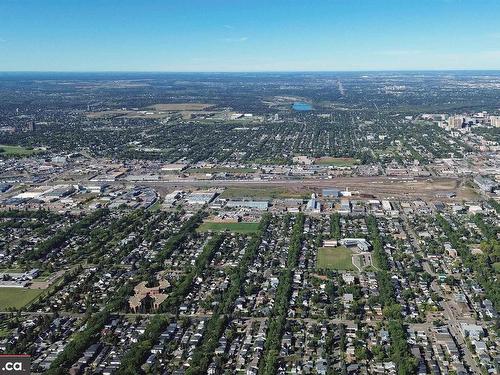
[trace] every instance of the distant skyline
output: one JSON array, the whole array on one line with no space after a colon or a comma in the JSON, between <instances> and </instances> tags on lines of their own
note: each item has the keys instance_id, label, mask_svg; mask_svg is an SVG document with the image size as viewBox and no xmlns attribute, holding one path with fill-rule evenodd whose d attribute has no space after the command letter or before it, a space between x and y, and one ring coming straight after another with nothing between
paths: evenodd
<instances>
[{"instance_id":1,"label":"distant skyline","mask_svg":"<svg viewBox=\"0 0 500 375\"><path fill-rule=\"evenodd\" d=\"M111 0L43 0L1 0L0 5L0 71L104 71L203 72L308 71L441 70L500 70L500 31L497 26L500 15L500 0L321 0L307 1L285 0L187 0L151 1Z\"/></svg>"}]
</instances>

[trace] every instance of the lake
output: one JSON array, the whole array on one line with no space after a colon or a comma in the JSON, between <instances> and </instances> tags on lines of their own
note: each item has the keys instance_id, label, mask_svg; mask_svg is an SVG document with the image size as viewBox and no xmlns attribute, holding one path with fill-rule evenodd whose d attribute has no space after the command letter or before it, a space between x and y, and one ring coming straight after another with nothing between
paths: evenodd
<instances>
[{"instance_id":1,"label":"lake","mask_svg":"<svg viewBox=\"0 0 500 375\"><path fill-rule=\"evenodd\" d=\"M292 109L296 111L309 111L313 110L313 109L312 105L307 103L301 102L296 102L292 104Z\"/></svg>"}]
</instances>

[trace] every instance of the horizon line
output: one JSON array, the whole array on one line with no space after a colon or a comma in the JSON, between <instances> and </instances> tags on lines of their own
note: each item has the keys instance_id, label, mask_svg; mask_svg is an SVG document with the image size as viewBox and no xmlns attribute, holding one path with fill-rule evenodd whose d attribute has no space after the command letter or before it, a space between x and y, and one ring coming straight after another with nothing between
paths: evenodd
<instances>
[{"instance_id":1,"label":"horizon line","mask_svg":"<svg viewBox=\"0 0 500 375\"><path fill-rule=\"evenodd\" d=\"M353 73L388 72L500 72L500 68L491 69L471 68L447 68L441 69L437 68L435 69L373 69L345 70L341 69L337 70L254 70L209 70L205 71L201 70L119 70L0 70L0 74L25 73L157 73L180 74L190 73L197 74L205 74L256 73Z\"/></svg>"}]
</instances>

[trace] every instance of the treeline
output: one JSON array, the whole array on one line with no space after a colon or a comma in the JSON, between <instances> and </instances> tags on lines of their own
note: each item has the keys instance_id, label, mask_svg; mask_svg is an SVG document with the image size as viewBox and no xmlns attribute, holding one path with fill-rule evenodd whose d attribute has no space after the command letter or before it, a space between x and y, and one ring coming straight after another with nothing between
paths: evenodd
<instances>
[{"instance_id":1,"label":"treeline","mask_svg":"<svg viewBox=\"0 0 500 375\"><path fill-rule=\"evenodd\" d=\"M450 241L452 245L457 251L461 258L464 266L473 270L475 277L477 281L485 291L487 298L491 300L497 310L500 310L500 285L497 280L497 276L492 264L495 259L495 251L491 254L484 254L475 256L471 254L467 242L462 240L460 235L460 231L454 230L449 222L441 215L437 215L437 221L446 236ZM483 230L484 236L493 235L497 228ZM480 227L486 225L480 217L476 217L475 221L481 221ZM496 241L493 237L491 240Z\"/></svg>"},{"instance_id":2,"label":"treeline","mask_svg":"<svg viewBox=\"0 0 500 375\"><path fill-rule=\"evenodd\" d=\"M75 268L66 272L62 278L58 280L48 288L46 289L28 305L23 308L31 311L35 311L43 307L42 306L41 301L46 300L54 296L58 292L63 289L66 285L76 280L79 275L84 268L80 265Z\"/></svg>"},{"instance_id":3,"label":"treeline","mask_svg":"<svg viewBox=\"0 0 500 375\"><path fill-rule=\"evenodd\" d=\"M500 214L500 203L495 200L495 199L492 198L488 200L488 202L495 210L497 214Z\"/></svg>"},{"instance_id":4,"label":"treeline","mask_svg":"<svg viewBox=\"0 0 500 375\"><path fill-rule=\"evenodd\" d=\"M109 311L107 309L94 315L87 320L85 329L76 333L72 336L71 340L53 362L46 373L48 375L65 374L69 371L67 369L80 358L81 354L92 344L97 341L100 332L103 328L110 315Z\"/></svg>"},{"instance_id":5,"label":"treeline","mask_svg":"<svg viewBox=\"0 0 500 375\"><path fill-rule=\"evenodd\" d=\"M407 340L407 334L402 319L396 319L388 321L388 332L391 340L390 351L390 357L397 367L397 371L399 375L406 375L415 374L417 367L417 359L411 354Z\"/></svg>"},{"instance_id":6,"label":"treeline","mask_svg":"<svg viewBox=\"0 0 500 375\"><path fill-rule=\"evenodd\" d=\"M130 350L126 352L116 373L117 374L135 375L141 373L140 369L151 349L158 340L160 335L165 329L169 322L169 319L163 315L156 315L149 322L144 333L140 338L138 342L133 345Z\"/></svg>"},{"instance_id":7,"label":"treeline","mask_svg":"<svg viewBox=\"0 0 500 375\"><path fill-rule=\"evenodd\" d=\"M204 247L200 255L196 259L194 266L182 279L179 283L176 284L174 290L171 292L166 300L160 304L159 311L162 312L176 312L171 310L175 309L182 304L186 295L191 291L192 285L195 278L201 275L206 266L211 260L223 241L223 234L217 234L210 239Z\"/></svg>"},{"instance_id":8,"label":"treeline","mask_svg":"<svg viewBox=\"0 0 500 375\"><path fill-rule=\"evenodd\" d=\"M275 303L268 321L269 323L264 351L259 367L259 374L266 375L275 375L278 364L279 354L281 346L281 341L287 317L290 297L292 292L293 272L298 264L303 237L304 215L298 213L295 223L293 227L287 260L287 266L281 273L275 299Z\"/></svg>"},{"instance_id":9,"label":"treeline","mask_svg":"<svg viewBox=\"0 0 500 375\"><path fill-rule=\"evenodd\" d=\"M53 213L49 211L40 209L35 211L23 210L16 210L0 211L0 231L17 228L22 228L31 230L33 234L41 237L45 235L49 232L51 226L58 220L62 219L64 216Z\"/></svg>"},{"instance_id":10,"label":"treeline","mask_svg":"<svg viewBox=\"0 0 500 375\"><path fill-rule=\"evenodd\" d=\"M221 302L215 310L207 325L207 328L202 345L197 348L193 354L190 366L186 372L186 375L197 375L206 374L214 352L218 345L218 341L224 332L234 307L234 301L242 294L246 275L248 268L257 254L264 234L267 229L271 219L271 215L267 214L262 218L257 231L252 237L242 258L238 267L231 270L229 274L230 282L228 290L224 294Z\"/></svg>"},{"instance_id":11,"label":"treeline","mask_svg":"<svg viewBox=\"0 0 500 375\"><path fill-rule=\"evenodd\" d=\"M67 241L76 235L82 234L86 233L91 225L96 223L109 214L109 209L99 209L86 216L77 222L66 228L58 230L55 234L37 246L33 251L28 253L26 256L28 260L36 260L45 256L50 252L61 246Z\"/></svg>"},{"instance_id":12,"label":"treeline","mask_svg":"<svg viewBox=\"0 0 500 375\"><path fill-rule=\"evenodd\" d=\"M481 214L477 214L473 216L472 221L477 225L488 241L493 241L497 239L497 234L499 233L500 229L500 228L496 227L494 227L490 225L484 221L484 216Z\"/></svg>"},{"instance_id":13,"label":"treeline","mask_svg":"<svg viewBox=\"0 0 500 375\"><path fill-rule=\"evenodd\" d=\"M148 354L152 347L158 340L161 334L166 328L168 324L168 319L166 316L158 315L151 321L146 330L137 343L133 345L123 358L120 367L115 374L128 375L134 375L138 373ZM159 312L167 312L178 307L182 303L186 296L191 290L194 279L199 276L213 257L223 241L223 236L219 234L210 239L199 256L197 258L194 267L184 276L180 282L176 283L172 291L165 301L160 305Z\"/></svg>"},{"instance_id":14,"label":"treeline","mask_svg":"<svg viewBox=\"0 0 500 375\"><path fill-rule=\"evenodd\" d=\"M98 341L100 332L104 327L105 324L113 313L122 309L124 303L133 292L133 285L130 283L125 283L107 300L103 310L87 316L83 330L79 331L72 336L70 341L51 366L47 373L51 375L61 374L65 374L70 366L79 359L82 354L89 346ZM93 253L99 261L100 267L106 266L116 258L99 257L98 254L103 255L121 239L137 229L151 218L151 213L141 209L133 211L114 221L108 226L104 228L94 228L90 234L91 241L79 251L88 255ZM128 243L119 253L124 256L126 252L130 251L127 246L133 246ZM159 221L157 219L153 222L149 222L146 226L153 225Z\"/></svg>"},{"instance_id":15,"label":"treeline","mask_svg":"<svg viewBox=\"0 0 500 375\"><path fill-rule=\"evenodd\" d=\"M37 210L18 210L14 209L12 210L0 211L0 219L6 218L9 219L23 218L34 219L47 219L50 221L54 221L60 216L50 211L41 209Z\"/></svg>"},{"instance_id":16,"label":"treeline","mask_svg":"<svg viewBox=\"0 0 500 375\"><path fill-rule=\"evenodd\" d=\"M396 300L396 295L389 271L389 264L387 256L383 248L383 242L380 235L375 217L371 215L367 218L368 231L373 248L373 255L380 269L377 273L377 279L379 291L379 295L378 299L382 306L384 318L388 320L387 326L391 342L389 355L392 361L396 364L399 375L407 375L415 373L417 364L416 360L410 351L407 341L406 332L400 306Z\"/></svg>"},{"instance_id":17,"label":"treeline","mask_svg":"<svg viewBox=\"0 0 500 375\"><path fill-rule=\"evenodd\" d=\"M373 250L372 256L378 268L385 270L389 270L389 261L387 256L383 248L383 245L378 228L376 219L373 215L369 215L366 220L367 227L369 235Z\"/></svg>"},{"instance_id":18,"label":"treeline","mask_svg":"<svg viewBox=\"0 0 500 375\"><path fill-rule=\"evenodd\" d=\"M182 243L186 241L189 236L193 234L197 227L199 226L206 214L206 213L200 210L191 217L184 223L179 232L171 236L167 241L162 250L158 253L157 258L157 264L160 265L172 254L175 249L179 247Z\"/></svg>"},{"instance_id":19,"label":"treeline","mask_svg":"<svg viewBox=\"0 0 500 375\"><path fill-rule=\"evenodd\" d=\"M340 240L341 236L340 213L336 212L330 216L330 234L331 238L336 240Z\"/></svg>"},{"instance_id":20,"label":"treeline","mask_svg":"<svg viewBox=\"0 0 500 375\"><path fill-rule=\"evenodd\" d=\"M383 307L383 315L387 322L387 327L391 341L389 355L392 361L396 364L399 375L407 375L415 373L417 364L416 358L412 355L407 340L407 335L401 311L401 306L397 303L394 288L390 275L387 271L381 271L377 273L377 279L379 286L379 300Z\"/></svg>"},{"instance_id":21,"label":"treeline","mask_svg":"<svg viewBox=\"0 0 500 375\"><path fill-rule=\"evenodd\" d=\"M87 243L83 246L77 248L65 256L70 258L72 262L77 262L81 259L87 259L92 262L101 263L107 261L103 257L110 249L118 244L119 240L126 238L129 234L142 227L144 222L148 219L150 213L142 209L138 209L130 212L117 219L111 218L107 221L105 226L94 227L89 233ZM109 258L107 262L114 262L114 258Z\"/></svg>"},{"instance_id":22,"label":"treeline","mask_svg":"<svg viewBox=\"0 0 500 375\"><path fill-rule=\"evenodd\" d=\"M76 333L72 336L70 341L63 350L52 363L50 367L45 374L48 375L60 375L68 373L68 368L79 359L84 351L98 340L99 334L112 313L118 309L124 299L130 294L131 286L127 284L119 289L108 302L105 309L87 318L84 329Z\"/></svg>"},{"instance_id":23,"label":"treeline","mask_svg":"<svg viewBox=\"0 0 500 375\"><path fill-rule=\"evenodd\" d=\"M411 352L407 340L407 335L401 311L400 305L395 302L394 290L389 276L387 272L383 271L378 274L379 287L381 281L385 287L380 288L380 295L383 308L383 314L385 319L387 319L387 327L391 342L389 352L389 356L396 365L397 369L399 375L405 375L414 374L416 369L417 363L416 359Z\"/></svg>"}]
</instances>

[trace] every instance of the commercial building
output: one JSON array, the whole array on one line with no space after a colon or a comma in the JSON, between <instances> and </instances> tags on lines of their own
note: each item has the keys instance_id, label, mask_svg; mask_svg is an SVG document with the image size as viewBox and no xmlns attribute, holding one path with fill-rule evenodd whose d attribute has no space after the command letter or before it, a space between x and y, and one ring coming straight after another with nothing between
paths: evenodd
<instances>
[{"instance_id":1,"label":"commercial building","mask_svg":"<svg viewBox=\"0 0 500 375\"><path fill-rule=\"evenodd\" d=\"M480 189L485 192L492 192L493 190L497 185L495 182L488 178L480 176L477 176L474 178L474 182L479 188Z\"/></svg>"},{"instance_id":2,"label":"commercial building","mask_svg":"<svg viewBox=\"0 0 500 375\"><path fill-rule=\"evenodd\" d=\"M190 204L201 204L201 205L209 203L215 198L216 194L215 192L206 191L204 192L194 192L190 194L187 198L187 203Z\"/></svg>"},{"instance_id":3,"label":"commercial building","mask_svg":"<svg viewBox=\"0 0 500 375\"><path fill-rule=\"evenodd\" d=\"M339 189L331 188L327 188L322 190L322 196L325 197L332 197L336 198L340 197L341 192L340 191Z\"/></svg>"},{"instance_id":4,"label":"commercial building","mask_svg":"<svg viewBox=\"0 0 500 375\"><path fill-rule=\"evenodd\" d=\"M162 166L161 170L164 171L170 172L173 171L179 172L187 168L188 166L188 164L182 163L169 163L171 164L166 164Z\"/></svg>"},{"instance_id":5,"label":"commercial building","mask_svg":"<svg viewBox=\"0 0 500 375\"><path fill-rule=\"evenodd\" d=\"M226 207L230 208L239 207L250 208L260 210L267 210L269 206L269 202L267 201L243 201L231 200L226 203Z\"/></svg>"},{"instance_id":6,"label":"commercial building","mask_svg":"<svg viewBox=\"0 0 500 375\"><path fill-rule=\"evenodd\" d=\"M338 212L342 214L347 214L351 213L351 203L349 200L345 199L343 200L341 200L341 206Z\"/></svg>"},{"instance_id":7,"label":"commercial building","mask_svg":"<svg viewBox=\"0 0 500 375\"><path fill-rule=\"evenodd\" d=\"M382 200L382 207L384 211L390 211L392 210L392 206L390 202L387 200Z\"/></svg>"},{"instance_id":8,"label":"commercial building","mask_svg":"<svg viewBox=\"0 0 500 375\"><path fill-rule=\"evenodd\" d=\"M490 116L490 125L496 127L500 127L500 116Z\"/></svg>"},{"instance_id":9,"label":"commercial building","mask_svg":"<svg viewBox=\"0 0 500 375\"><path fill-rule=\"evenodd\" d=\"M450 116L447 121L450 128L461 129L464 122L464 118L462 116L458 115L453 115L455 116Z\"/></svg>"},{"instance_id":10,"label":"commercial building","mask_svg":"<svg viewBox=\"0 0 500 375\"><path fill-rule=\"evenodd\" d=\"M3 193L10 189L13 186L10 184L4 183L0 183L0 193Z\"/></svg>"},{"instance_id":11,"label":"commercial building","mask_svg":"<svg viewBox=\"0 0 500 375\"><path fill-rule=\"evenodd\" d=\"M349 247L353 247L355 246L359 248L359 250L364 251L369 251L371 246L369 242L366 239L362 238L344 238L339 241L339 243L343 246Z\"/></svg>"},{"instance_id":12,"label":"commercial building","mask_svg":"<svg viewBox=\"0 0 500 375\"><path fill-rule=\"evenodd\" d=\"M316 199L316 195L314 193L311 195L311 199L307 202L306 209L307 211L315 213L319 213L321 210L321 206L320 202Z\"/></svg>"}]
</instances>

